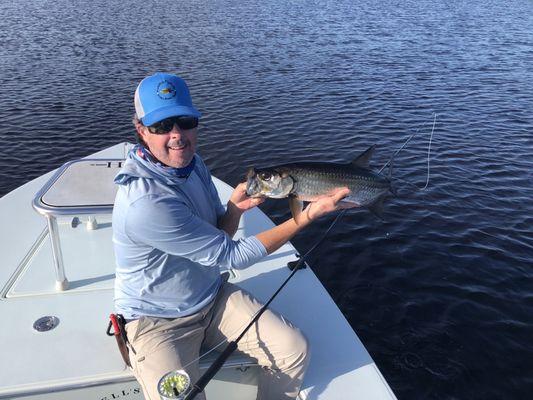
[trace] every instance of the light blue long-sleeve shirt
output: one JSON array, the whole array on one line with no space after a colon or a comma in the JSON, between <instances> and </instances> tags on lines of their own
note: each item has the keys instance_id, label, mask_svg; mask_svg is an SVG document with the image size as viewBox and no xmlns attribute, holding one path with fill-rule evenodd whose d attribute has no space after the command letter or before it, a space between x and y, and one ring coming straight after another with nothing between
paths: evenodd
<instances>
[{"instance_id":1,"label":"light blue long-sleeve shirt","mask_svg":"<svg viewBox=\"0 0 533 400\"><path fill-rule=\"evenodd\" d=\"M217 219L225 213L208 170L199 156L195 155L194 169L187 178L177 176L174 169L157 164L149 157L143 157L138 145L129 154L124 166L114 181L119 185L113 212L113 239L116 259L115 310L131 320L144 315L169 318L181 317L195 313L213 300L221 284L219 267L243 268L252 265L267 254L261 242L254 236L234 241L223 231L217 228Z\"/></svg>"}]
</instances>

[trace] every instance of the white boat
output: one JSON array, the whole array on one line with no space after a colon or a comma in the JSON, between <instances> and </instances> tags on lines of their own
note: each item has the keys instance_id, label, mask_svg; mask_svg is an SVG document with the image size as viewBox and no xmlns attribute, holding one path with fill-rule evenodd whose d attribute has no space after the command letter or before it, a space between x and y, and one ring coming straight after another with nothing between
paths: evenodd
<instances>
[{"instance_id":1,"label":"white boat","mask_svg":"<svg viewBox=\"0 0 533 400\"><path fill-rule=\"evenodd\" d=\"M114 339L105 334L109 315L113 310L114 258L111 237L111 213L115 190L112 180L131 145L122 143L48 173L22 186L0 199L1 242L0 283L1 350L0 367L0 399L85 399L89 400L144 399L130 369L123 362ZM303 400L374 399L396 399L394 394L357 336L312 271L308 268L299 270L271 306L298 325L310 340L312 359L299 397ZM296 251L291 244L287 244L264 260L244 270L230 271L230 280L248 290L265 302L289 274L287 263L296 259ZM208 399L230 400L255 399L258 367L251 359L232 356L206 388ZM250 236L274 225L257 207L244 215L236 236ZM233 188L215 178L215 184L224 204ZM214 357L213 352L201 360L202 368L207 368Z\"/></svg>"}]
</instances>

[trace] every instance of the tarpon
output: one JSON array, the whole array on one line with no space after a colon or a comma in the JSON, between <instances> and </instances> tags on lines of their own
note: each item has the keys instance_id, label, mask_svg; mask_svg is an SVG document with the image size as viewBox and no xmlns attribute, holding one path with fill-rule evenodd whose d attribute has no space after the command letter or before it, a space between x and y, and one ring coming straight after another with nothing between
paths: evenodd
<instances>
[{"instance_id":1,"label":"tarpon","mask_svg":"<svg viewBox=\"0 0 533 400\"><path fill-rule=\"evenodd\" d=\"M392 192L391 179L392 168L389 168L389 173L387 177L369 170L369 162L375 147L371 146L352 161L346 164L319 162L310 162L294 163L264 168L251 168L248 173L246 194L252 197L288 198L291 211L294 217L302 211L304 201L312 202L323 196L331 193L335 188L348 187L351 193L341 201L361 207L366 207L381 218L383 199Z\"/></svg>"}]
</instances>

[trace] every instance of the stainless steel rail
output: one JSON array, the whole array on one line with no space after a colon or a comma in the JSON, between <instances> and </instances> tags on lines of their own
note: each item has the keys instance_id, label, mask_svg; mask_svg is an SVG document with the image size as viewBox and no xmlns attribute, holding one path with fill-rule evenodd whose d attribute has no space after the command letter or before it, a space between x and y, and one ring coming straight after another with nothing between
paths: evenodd
<instances>
[{"instance_id":1,"label":"stainless steel rail","mask_svg":"<svg viewBox=\"0 0 533 400\"><path fill-rule=\"evenodd\" d=\"M61 246L57 217L66 216L86 215L91 216L111 213L113 209L114 192L111 185L112 179L124 163L124 159L82 159L69 162L60 167L52 177L37 193L33 200L33 206L36 211L47 218L48 228L52 250L53 260L56 278L56 290L61 291L68 289L68 280L66 276ZM45 196L55 189L60 195L60 201L47 202ZM69 195L72 191L76 191L76 201L69 201ZM89 216L90 226L94 226L94 218ZM89 200L81 205L79 200L85 198ZM97 199L100 192L102 199ZM88 192L83 193L84 189ZM64 178L68 175L68 179Z\"/></svg>"}]
</instances>

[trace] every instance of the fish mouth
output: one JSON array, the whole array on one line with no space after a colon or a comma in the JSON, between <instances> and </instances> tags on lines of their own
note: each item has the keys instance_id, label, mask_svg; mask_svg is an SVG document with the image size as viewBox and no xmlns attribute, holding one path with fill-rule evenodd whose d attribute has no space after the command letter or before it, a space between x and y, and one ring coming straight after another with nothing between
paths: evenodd
<instances>
[{"instance_id":1,"label":"fish mouth","mask_svg":"<svg viewBox=\"0 0 533 400\"><path fill-rule=\"evenodd\" d=\"M247 196L254 198L257 198L266 197L262 192L261 194L261 189L258 184L254 181L251 182L247 184L246 192Z\"/></svg>"},{"instance_id":2,"label":"fish mouth","mask_svg":"<svg viewBox=\"0 0 533 400\"><path fill-rule=\"evenodd\" d=\"M248 170L247 176L246 195L253 198L263 198L267 197L263 192L263 188L261 180L257 178L257 172L253 167Z\"/></svg>"},{"instance_id":3,"label":"fish mouth","mask_svg":"<svg viewBox=\"0 0 533 400\"><path fill-rule=\"evenodd\" d=\"M247 179L246 192L247 196L252 197L257 197L257 194L259 190L259 188L255 178L256 177L256 173L254 168L250 168L247 173Z\"/></svg>"}]
</instances>

